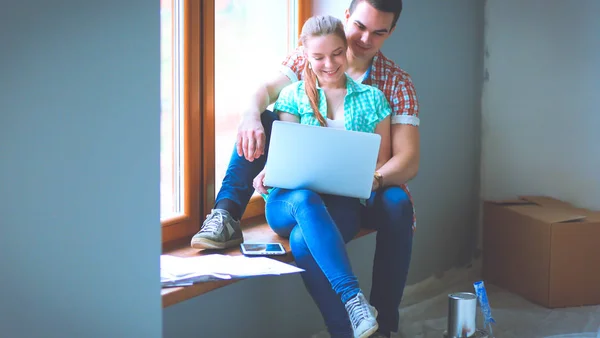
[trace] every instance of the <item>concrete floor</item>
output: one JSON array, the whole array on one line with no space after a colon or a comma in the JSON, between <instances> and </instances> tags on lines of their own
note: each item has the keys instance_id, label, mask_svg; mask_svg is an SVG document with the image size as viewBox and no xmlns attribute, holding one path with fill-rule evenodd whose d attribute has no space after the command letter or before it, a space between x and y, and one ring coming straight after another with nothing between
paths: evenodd
<instances>
[{"instance_id":1,"label":"concrete floor","mask_svg":"<svg viewBox=\"0 0 600 338\"><path fill-rule=\"evenodd\" d=\"M600 338L600 306L596 306L550 310L534 304L520 297L492 285L486 285L493 317L497 323L493 326L494 336L500 338L565 338L569 337L586 338ZM479 262L475 262L472 267L447 271L442 278L431 278L417 284L407 287L400 312L400 331L391 337L399 338L441 338L446 328L447 317L448 294L462 291L473 292L473 282L480 280L480 273ZM328 337L327 332L320 332L312 338L323 338ZM483 328L481 312L478 312L478 318L479 328Z\"/></svg>"}]
</instances>

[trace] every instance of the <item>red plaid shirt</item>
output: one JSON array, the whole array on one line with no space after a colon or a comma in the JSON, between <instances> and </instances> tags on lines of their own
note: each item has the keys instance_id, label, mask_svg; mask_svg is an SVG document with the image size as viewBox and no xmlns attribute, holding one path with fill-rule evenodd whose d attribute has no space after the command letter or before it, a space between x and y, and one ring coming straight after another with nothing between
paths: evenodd
<instances>
[{"instance_id":1,"label":"red plaid shirt","mask_svg":"<svg viewBox=\"0 0 600 338\"><path fill-rule=\"evenodd\" d=\"M391 60L386 57L379 50L372 60L371 67L361 82L376 87L382 91L390 104L392 111L391 124L409 124L415 126L420 125L418 99L410 75L403 70ZM296 50L286 57L282 63L281 72L287 76L293 83L301 79L306 61L301 45ZM416 228L416 219L413 200L407 185L402 185L413 205L413 232Z\"/></svg>"}]
</instances>

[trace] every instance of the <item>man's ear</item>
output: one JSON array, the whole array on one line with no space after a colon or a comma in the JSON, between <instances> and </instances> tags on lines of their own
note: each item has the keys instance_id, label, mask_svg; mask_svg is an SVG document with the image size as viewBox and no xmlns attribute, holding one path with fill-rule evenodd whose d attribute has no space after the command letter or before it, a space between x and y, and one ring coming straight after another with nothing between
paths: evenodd
<instances>
[{"instance_id":1,"label":"man's ear","mask_svg":"<svg viewBox=\"0 0 600 338\"><path fill-rule=\"evenodd\" d=\"M350 17L350 14L349 9L346 9L344 15L346 25L347 24Z\"/></svg>"}]
</instances>

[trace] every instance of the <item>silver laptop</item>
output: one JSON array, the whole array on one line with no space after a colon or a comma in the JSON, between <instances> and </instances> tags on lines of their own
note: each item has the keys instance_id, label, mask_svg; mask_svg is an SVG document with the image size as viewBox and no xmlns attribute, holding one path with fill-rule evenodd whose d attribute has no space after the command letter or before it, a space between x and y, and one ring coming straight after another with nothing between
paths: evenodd
<instances>
[{"instance_id":1,"label":"silver laptop","mask_svg":"<svg viewBox=\"0 0 600 338\"><path fill-rule=\"evenodd\" d=\"M265 186L289 189L308 189L321 193L366 199L370 197L372 185L381 139L378 134L349 131L341 129L302 125L298 123L275 121L273 125L266 164Z\"/></svg>"}]
</instances>

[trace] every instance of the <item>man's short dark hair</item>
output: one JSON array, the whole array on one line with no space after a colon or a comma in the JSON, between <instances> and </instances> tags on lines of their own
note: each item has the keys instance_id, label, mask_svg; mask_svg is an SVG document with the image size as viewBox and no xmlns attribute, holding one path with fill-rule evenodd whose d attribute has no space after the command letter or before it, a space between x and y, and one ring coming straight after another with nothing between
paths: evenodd
<instances>
[{"instance_id":1,"label":"man's short dark hair","mask_svg":"<svg viewBox=\"0 0 600 338\"><path fill-rule=\"evenodd\" d=\"M393 13L394 17L391 28L395 27L399 17L402 10L402 0L352 0L350 4L349 11L351 15L353 13L357 5L361 2L366 2L374 8L380 11L384 12Z\"/></svg>"}]
</instances>

